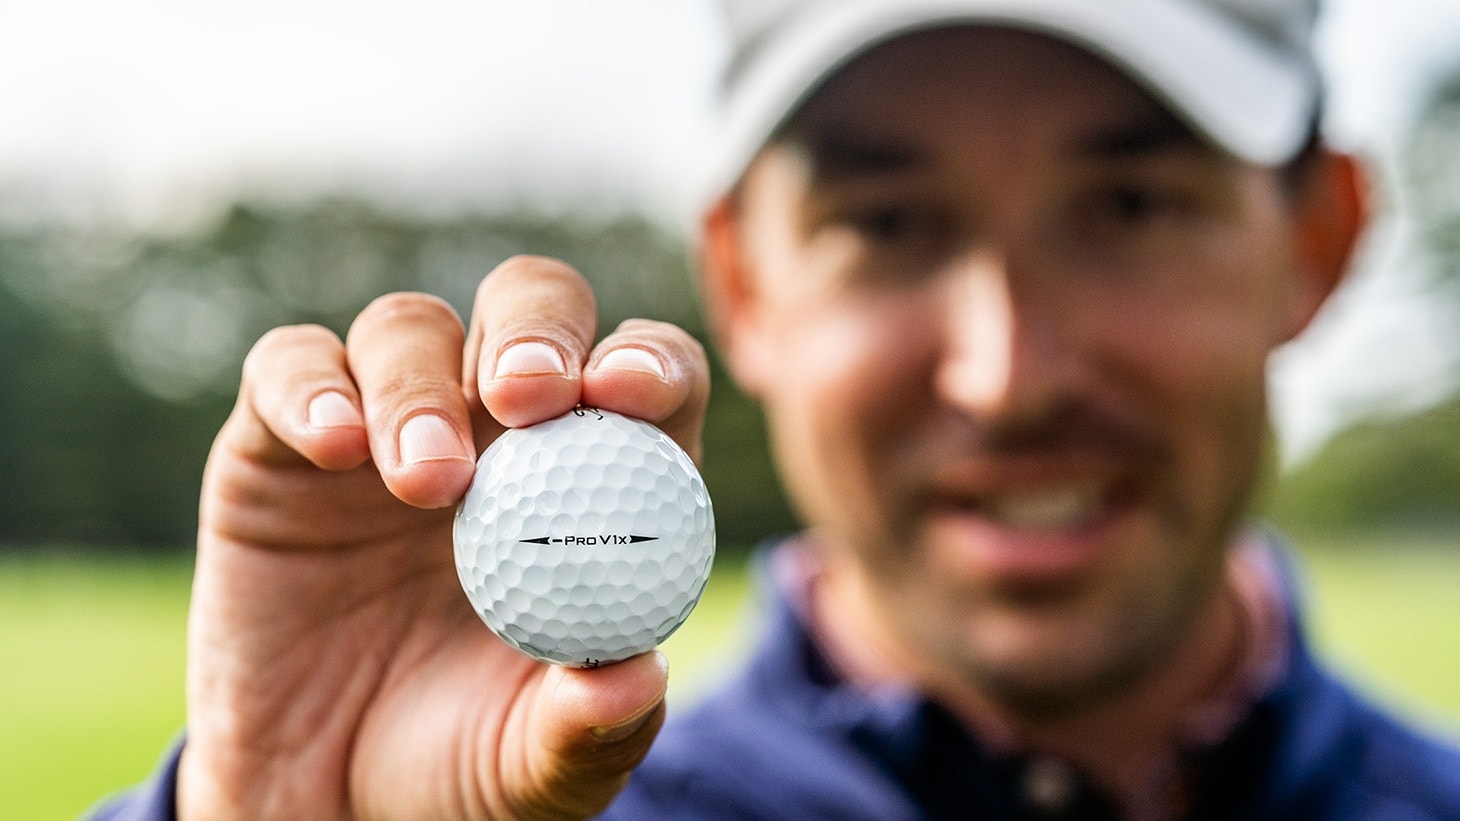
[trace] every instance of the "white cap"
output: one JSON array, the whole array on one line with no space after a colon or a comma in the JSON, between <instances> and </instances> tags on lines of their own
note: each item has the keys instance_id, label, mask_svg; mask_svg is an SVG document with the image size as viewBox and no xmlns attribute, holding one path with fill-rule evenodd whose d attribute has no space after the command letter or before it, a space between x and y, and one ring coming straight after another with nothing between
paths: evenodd
<instances>
[{"instance_id":1,"label":"white cap","mask_svg":"<svg viewBox=\"0 0 1460 821\"><path fill-rule=\"evenodd\" d=\"M1311 42L1319 0L723 0L732 39L731 58L719 90L710 167L704 180L706 192L716 196L733 186L769 137L825 79L873 46L915 31L956 25L985 24L1026 29L1067 41L1105 59L1149 91L1202 134L1237 157L1262 165L1278 165L1292 158L1305 143L1317 113L1321 84Z\"/></svg>"}]
</instances>

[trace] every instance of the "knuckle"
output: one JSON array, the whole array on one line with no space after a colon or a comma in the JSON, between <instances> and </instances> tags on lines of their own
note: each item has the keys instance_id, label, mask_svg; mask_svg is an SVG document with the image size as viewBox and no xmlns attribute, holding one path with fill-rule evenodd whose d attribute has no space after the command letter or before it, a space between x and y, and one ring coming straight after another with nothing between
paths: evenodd
<instances>
[{"instance_id":1,"label":"knuckle","mask_svg":"<svg viewBox=\"0 0 1460 821\"><path fill-rule=\"evenodd\" d=\"M485 351L494 353L514 341L526 339L553 340L562 350L582 353L591 344L597 322L596 300L591 286L578 272L566 263L548 257L521 255L505 261L490 273L478 287L474 309L473 333L480 333Z\"/></svg>"},{"instance_id":2,"label":"knuckle","mask_svg":"<svg viewBox=\"0 0 1460 821\"><path fill-rule=\"evenodd\" d=\"M677 326L663 321L644 318L628 318L619 323L616 329L616 333L627 334L637 334L657 336L663 335L668 336L679 330Z\"/></svg>"},{"instance_id":3,"label":"knuckle","mask_svg":"<svg viewBox=\"0 0 1460 821\"><path fill-rule=\"evenodd\" d=\"M565 352L572 358L581 358L582 348L577 327L570 322L550 316L534 316L530 317L516 317L503 321L491 335L487 349L494 357L507 348L520 342L536 341L545 343L558 349L560 353Z\"/></svg>"},{"instance_id":4,"label":"knuckle","mask_svg":"<svg viewBox=\"0 0 1460 821\"><path fill-rule=\"evenodd\" d=\"M614 336L629 339L637 339L656 344L686 356L696 363L708 362L706 352L701 342L687 331L677 325L664 321L640 318L625 319L615 330Z\"/></svg>"},{"instance_id":5,"label":"knuckle","mask_svg":"<svg viewBox=\"0 0 1460 821\"><path fill-rule=\"evenodd\" d=\"M257 340L244 359L242 367L242 376L245 383L257 381L261 376L272 376L277 374L280 362L297 359L297 352L304 350L328 350L339 347L340 341L334 332L322 326L313 324L303 324L276 327L266 332Z\"/></svg>"},{"instance_id":6,"label":"knuckle","mask_svg":"<svg viewBox=\"0 0 1460 821\"><path fill-rule=\"evenodd\" d=\"M394 292L377 297L364 309L351 326L351 335L383 327L389 327L401 324L452 325L460 332L463 326L454 308L442 298L431 294L419 292Z\"/></svg>"},{"instance_id":7,"label":"knuckle","mask_svg":"<svg viewBox=\"0 0 1460 821\"><path fill-rule=\"evenodd\" d=\"M333 342L338 340L333 332L323 326L315 324L300 324L275 327L263 334L254 346L254 351L268 351L280 348L291 348L303 344L312 344L320 342Z\"/></svg>"},{"instance_id":8,"label":"knuckle","mask_svg":"<svg viewBox=\"0 0 1460 821\"><path fill-rule=\"evenodd\" d=\"M375 401L407 411L425 407L442 408L453 403L461 388L450 380L428 373L398 371L376 375L371 381L370 392Z\"/></svg>"},{"instance_id":9,"label":"knuckle","mask_svg":"<svg viewBox=\"0 0 1460 821\"><path fill-rule=\"evenodd\" d=\"M575 268L564 261L553 257L529 254L517 254L500 263L488 277L509 278L518 276L541 277L559 277L567 279L583 279Z\"/></svg>"},{"instance_id":10,"label":"knuckle","mask_svg":"<svg viewBox=\"0 0 1460 821\"><path fill-rule=\"evenodd\" d=\"M548 288L560 294L593 304L592 288L584 277L574 267L559 259L536 255L521 254L509 258L500 264L482 280L477 289L477 302L479 306L489 306L497 301L499 294Z\"/></svg>"}]
</instances>

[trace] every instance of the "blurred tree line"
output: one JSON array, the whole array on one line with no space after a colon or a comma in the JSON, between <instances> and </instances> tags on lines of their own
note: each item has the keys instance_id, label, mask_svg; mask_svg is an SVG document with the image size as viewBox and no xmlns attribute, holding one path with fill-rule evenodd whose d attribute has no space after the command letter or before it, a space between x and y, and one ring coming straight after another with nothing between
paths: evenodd
<instances>
[{"instance_id":1,"label":"blurred tree line","mask_svg":"<svg viewBox=\"0 0 1460 821\"><path fill-rule=\"evenodd\" d=\"M604 330L632 315L673 321L705 339L685 246L675 235L640 217L511 212L445 215L393 210L355 200L328 199L301 205L237 204L209 227L179 235L139 235L95 225L0 225L0 545L99 544L186 546L193 540L198 486L209 443L232 405L242 359L258 335L281 323L318 322L343 335L353 315L378 294L404 289L429 291L447 299L467 318L477 282L502 260L521 251L558 256L577 266L596 286ZM1460 528L1460 395L1451 387L1452 400L1408 418L1362 419L1311 460L1277 482L1265 510L1280 525L1307 530L1354 528ZM1460 70L1436 86L1404 156L1396 197L1421 227L1415 258L1429 273L1435 300L1457 318L1449 344L1460 364ZM705 475L714 497L722 544L742 546L794 526L767 459L761 418L715 363L715 386L707 422Z\"/></svg>"},{"instance_id":2,"label":"blurred tree line","mask_svg":"<svg viewBox=\"0 0 1460 821\"><path fill-rule=\"evenodd\" d=\"M1288 526L1307 529L1414 529L1460 533L1460 69L1460 64L1440 76L1421 107L1421 114L1400 157L1392 205L1408 212L1417 227L1417 242L1408 250L1434 307L1446 317L1447 337L1437 341L1450 352L1451 372L1443 378L1451 398L1431 408L1403 416L1379 415L1363 418L1331 441L1316 458L1296 469L1277 484L1270 503L1271 517Z\"/></svg>"},{"instance_id":3,"label":"blurred tree line","mask_svg":"<svg viewBox=\"0 0 1460 821\"><path fill-rule=\"evenodd\" d=\"M467 319L479 279L507 257L525 252L558 256L579 268L596 286L603 332L632 315L673 321L705 339L685 247L667 231L641 218L514 213L437 216L388 210L358 201L326 200L299 206L236 205L208 229L179 236L135 236L87 225L0 230L0 413L0 546L70 544L187 545L195 536L197 491L208 446L232 406L243 356L262 332L277 325L314 321L344 335L352 318L374 297L395 290L423 290L443 296ZM732 387L717 361L707 425L705 476L715 501L721 540L726 546L745 545L795 526L768 464L759 412Z\"/></svg>"},{"instance_id":4,"label":"blurred tree line","mask_svg":"<svg viewBox=\"0 0 1460 821\"><path fill-rule=\"evenodd\" d=\"M1412 134L1404 156L1402 190L1406 195L1421 233L1419 251L1432 275L1433 283L1442 298L1460 301L1460 64L1455 69L1444 75L1431 91L1423 109L1424 113ZM1460 340L1460 324L1455 327L1455 337Z\"/></svg>"}]
</instances>

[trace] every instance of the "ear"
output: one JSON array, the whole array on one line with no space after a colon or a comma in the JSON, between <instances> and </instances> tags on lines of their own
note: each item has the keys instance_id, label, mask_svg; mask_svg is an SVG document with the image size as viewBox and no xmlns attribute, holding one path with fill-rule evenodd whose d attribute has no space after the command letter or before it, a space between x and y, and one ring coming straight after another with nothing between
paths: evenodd
<instances>
[{"instance_id":1,"label":"ear","mask_svg":"<svg viewBox=\"0 0 1460 821\"><path fill-rule=\"evenodd\" d=\"M725 195L713 204L703 219L699 264L704 301L711 332L735 382L749 395L760 398L770 372L769 342L762 315L761 294L742 239L743 223L734 195Z\"/></svg>"},{"instance_id":2,"label":"ear","mask_svg":"<svg viewBox=\"0 0 1460 821\"><path fill-rule=\"evenodd\" d=\"M1323 147L1295 196L1294 215L1296 281L1281 341L1289 341L1303 331L1342 282L1350 266L1358 241L1369 221L1368 190L1362 166L1355 157Z\"/></svg>"}]
</instances>

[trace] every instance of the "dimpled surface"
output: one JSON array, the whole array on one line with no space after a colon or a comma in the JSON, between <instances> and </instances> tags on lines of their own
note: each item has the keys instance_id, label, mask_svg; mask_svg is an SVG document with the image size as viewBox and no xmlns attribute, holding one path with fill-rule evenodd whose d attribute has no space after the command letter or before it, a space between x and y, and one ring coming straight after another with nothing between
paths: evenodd
<instances>
[{"instance_id":1,"label":"dimpled surface","mask_svg":"<svg viewBox=\"0 0 1460 821\"><path fill-rule=\"evenodd\" d=\"M463 589L485 623L507 643L541 660L586 668L621 660L656 647L682 623L700 598L713 560L715 538L712 508L705 485L689 457L666 435L650 424L605 411L581 408L556 419L504 433L480 457L472 484L458 509L454 529L455 559Z\"/></svg>"}]
</instances>

